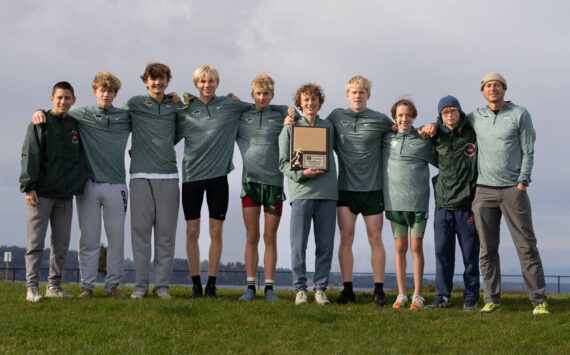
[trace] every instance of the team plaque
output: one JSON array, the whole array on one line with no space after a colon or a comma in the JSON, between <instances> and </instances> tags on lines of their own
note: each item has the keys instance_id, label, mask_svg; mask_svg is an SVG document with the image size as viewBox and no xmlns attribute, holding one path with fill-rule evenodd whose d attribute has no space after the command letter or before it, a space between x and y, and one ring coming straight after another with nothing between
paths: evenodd
<instances>
[{"instance_id":1,"label":"team plaque","mask_svg":"<svg viewBox=\"0 0 570 355\"><path fill-rule=\"evenodd\" d=\"M327 171L329 170L329 127L292 126L292 132L290 148L290 166L291 170L299 170L311 168L321 169Z\"/></svg>"}]
</instances>

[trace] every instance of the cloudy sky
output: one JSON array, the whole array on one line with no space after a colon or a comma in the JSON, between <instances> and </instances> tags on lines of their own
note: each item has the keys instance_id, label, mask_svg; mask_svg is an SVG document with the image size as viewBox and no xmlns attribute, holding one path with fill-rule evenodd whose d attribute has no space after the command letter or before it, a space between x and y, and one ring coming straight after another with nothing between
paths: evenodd
<instances>
[{"instance_id":1,"label":"cloudy sky","mask_svg":"<svg viewBox=\"0 0 570 355\"><path fill-rule=\"evenodd\" d=\"M570 89L570 26L567 19L570 3L566 1L415 1L218 1L119 1L8 0L0 3L0 61L5 85L1 89L3 128L0 133L0 159L1 163L0 244L25 246L26 204L19 190L20 150L28 123L35 108L50 108L49 95L54 82L68 80L76 89L77 107L94 103L90 85L95 72L105 70L113 72L122 80L123 86L115 102L119 106L132 96L146 92L139 78L148 62L159 61L170 65L174 76L169 89L179 92L194 90L191 78L195 68L204 64L215 65L222 75L218 93L235 92L240 98L249 99L250 83L254 76L265 71L277 81L274 103L291 104L294 90L304 82L316 82L324 88L326 99L320 115L325 116L334 108L348 106L343 87L350 77L361 74L374 83L368 107L385 113L400 96L409 96L416 102L419 112L417 125L434 121L438 99L448 94L458 97L466 113L485 103L479 89L480 79L489 71L501 71L508 83L507 99L529 109L538 134L532 183L529 192L533 207L533 220L546 273L570 274L570 243L567 233L570 168L566 143L570 125L566 110ZM237 168L230 175L230 208L225 226L223 261L242 261L245 235L239 202L241 162L237 148L233 161ZM287 203L278 236L279 254L278 267L290 267L289 227L289 207ZM362 220L359 218L355 247L356 271L369 272L369 251ZM520 273L515 251L507 229L503 224L501 253L503 272ZM435 272L431 218L425 238L426 272ZM386 271L393 271L394 244L389 226L385 222L384 237L388 258ZM185 257L185 224L181 212L178 225L176 257ZM199 240L204 258L209 244L209 236L203 232ZM71 248L78 246L77 223L75 219ZM312 269L314 244L310 243L308 268ZM125 254L131 257L130 236L127 231ZM456 272L462 272L463 266L458 258ZM334 270L339 270L335 251ZM208 231L205 218L202 231ZM181 159L181 144L176 148Z\"/></svg>"}]
</instances>

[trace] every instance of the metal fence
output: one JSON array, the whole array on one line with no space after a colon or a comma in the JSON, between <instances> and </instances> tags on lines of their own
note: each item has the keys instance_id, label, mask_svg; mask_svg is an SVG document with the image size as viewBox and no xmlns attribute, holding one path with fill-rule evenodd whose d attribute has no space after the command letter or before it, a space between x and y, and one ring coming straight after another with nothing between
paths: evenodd
<instances>
[{"instance_id":1,"label":"metal fence","mask_svg":"<svg viewBox=\"0 0 570 355\"><path fill-rule=\"evenodd\" d=\"M231 288L240 288L245 287L245 270L219 270L217 278L217 286ZM545 275L547 293L570 293L570 276L562 275ZM504 275L502 277L502 291L526 291L526 289L522 275ZM0 270L0 280L15 282L25 282L25 267L7 267ZM368 291L373 289L373 273L353 273L353 287L358 290ZM292 289L291 271L283 270L276 270L274 280L274 284L277 288ZM174 269L171 279L171 285L192 285L188 269ZM62 278L62 282L79 284L81 280L79 268L65 268ZM396 273L386 273L384 285L385 290L397 290ZM329 282L330 288L342 288L342 278L340 272L331 272ZM135 281L135 269L125 269L123 285L132 285ZM427 288L434 287L435 281L435 273L424 273L423 285ZM454 288L463 289L463 274L454 274ZM264 271L260 269L257 273L257 280L258 288L264 285ZM45 268L40 268L40 281L46 283L49 269ZM413 287L413 274L408 273L406 283L407 287ZM97 284L104 284L104 277L99 274ZM202 280L207 279L207 271L203 270L201 274ZM307 272L308 280L312 279L313 273ZM151 284L152 282L152 269L151 271ZM312 286L309 280L309 288Z\"/></svg>"}]
</instances>

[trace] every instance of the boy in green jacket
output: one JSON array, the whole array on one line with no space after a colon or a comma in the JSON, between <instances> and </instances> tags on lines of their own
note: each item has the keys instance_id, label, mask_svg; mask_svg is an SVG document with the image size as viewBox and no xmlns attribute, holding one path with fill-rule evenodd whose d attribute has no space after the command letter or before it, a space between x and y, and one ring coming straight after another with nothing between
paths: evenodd
<instances>
[{"instance_id":1,"label":"boy in green jacket","mask_svg":"<svg viewBox=\"0 0 570 355\"><path fill-rule=\"evenodd\" d=\"M44 301L39 291L40 267L48 223L51 225L50 267L48 279L48 286L45 296L49 298L74 298L61 288L60 283L70 240L73 203L73 196L82 194L88 175L88 168L78 129L77 121L67 113L75 101L73 87L67 82L59 82L54 86L50 100L54 107L45 113L47 123L39 125L30 123L22 149L20 184L20 190L25 193L28 206L26 253L26 269L27 301L34 302Z\"/></svg>"}]
</instances>

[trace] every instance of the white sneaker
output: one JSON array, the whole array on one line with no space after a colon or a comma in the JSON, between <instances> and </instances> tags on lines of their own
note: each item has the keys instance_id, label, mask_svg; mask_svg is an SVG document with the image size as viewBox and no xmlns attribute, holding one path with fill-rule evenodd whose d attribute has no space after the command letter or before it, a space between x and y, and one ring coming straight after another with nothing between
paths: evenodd
<instances>
[{"instance_id":1,"label":"white sneaker","mask_svg":"<svg viewBox=\"0 0 570 355\"><path fill-rule=\"evenodd\" d=\"M308 299L307 292L305 291L298 291L296 294L295 305L306 304L308 303Z\"/></svg>"},{"instance_id":2,"label":"white sneaker","mask_svg":"<svg viewBox=\"0 0 570 355\"><path fill-rule=\"evenodd\" d=\"M33 302L39 302L44 301L44 299L41 295L38 287L28 287L27 290L26 301Z\"/></svg>"},{"instance_id":3,"label":"white sneaker","mask_svg":"<svg viewBox=\"0 0 570 355\"><path fill-rule=\"evenodd\" d=\"M161 289L154 293L155 295L156 296L162 299L169 300L167 299L171 299L171 295L170 295L168 290L166 289Z\"/></svg>"},{"instance_id":4,"label":"white sneaker","mask_svg":"<svg viewBox=\"0 0 570 355\"><path fill-rule=\"evenodd\" d=\"M315 294L315 302L320 305L325 305L330 304L330 302L327 297L324 291L316 291Z\"/></svg>"},{"instance_id":5,"label":"white sneaker","mask_svg":"<svg viewBox=\"0 0 570 355\"><path fill-rule=\"evenodd\" d=\"M75 297L65 292L61 287L57 286L50 286L52 287L48 287L48 288L45 295L46 298L60 298L71 299Z\"/></svg>"},{"instance_id":6,"label":"white sneaker","mask_svg":"<svg viewBox=\"0 0 570 355\"><path fill-rule=\"evenodd\" d=\"M147 295L147 291L139 290L135 290L131 295L130 297L133 299L142 299L146 297Z\"/></svg>"}]
</instances>

